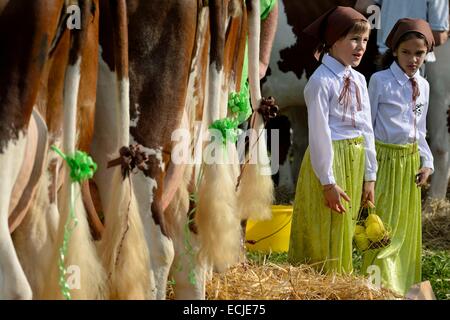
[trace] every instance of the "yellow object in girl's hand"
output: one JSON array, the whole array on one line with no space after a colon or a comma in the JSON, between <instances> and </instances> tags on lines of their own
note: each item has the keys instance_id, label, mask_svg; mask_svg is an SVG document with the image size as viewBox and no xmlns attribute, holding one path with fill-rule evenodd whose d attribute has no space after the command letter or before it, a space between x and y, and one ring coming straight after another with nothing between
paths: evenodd
<instances>
[{"instance_id":1,"label":"yellow object in girl's hand","mask_svg":"<svg viewBox=\"0 0 450 320\"><path fill-rule=\"evenodd\" d=\"M366 228L366 232L368 239L372 241L373 242L377 242L382 240L384 236L384 232L382 228L382 226L377 223L370 223Z\"/></svg>"},{"instance_id":2,"label":"yellow object in girl's hand","mask_svg":"<svg viewBox=\"0 0 450 320\"><path fill-rule=\"evenodd\" d=\"M358 224L355 225L354 234L354 241L358 249L362 251L370 250L374 249L383 248L389 245L391 241L390 240L389 231L385 227L380 217L376 213L375 214L372 207L372 213L366 215L362 212L364 208L370 208L372 204L367 201L365 206L361 207L360 212L358 216Z\"/></svg>"},{"instance_id":3,"label":"yellow object in girl's hand","mask_svg":"<svg viewBox=\"0 0 450 320\"><path fill-rule=\"evenodd\" d=\"M380 217L376 214L372 213L371 215L370 213L365 221L366 230L370 225L376 225L378 226L381 233L385 233L385 229L382 221Z\"/></svg>"},{"instance_id":4,"label":"yellow object in girl's hand","mask_svg":"<svg viewBox=\"0 0 450 320\"><path fill-rule=\"evenodd\" d=\"M355 235L362 234L360 233L365 233L365 227L360 225L356 225L355 228Z\"/></svg>"},{"instance_id":5,"label":"yellow object in girl's hand","mask_svg":"<svg viewBox=\"0 0 450 320\"><path fill-rule=\"evenodd\" d=\"M369 241L368 237L364 229L362 232L358 233L355 233L354 238L356 245L358 249L364 251L368 249L370 244ZM358 227L365 228L361 226L360 226L356 226ZM356 230L354 231L356 232Z\"/></svg>"}]
</instances>

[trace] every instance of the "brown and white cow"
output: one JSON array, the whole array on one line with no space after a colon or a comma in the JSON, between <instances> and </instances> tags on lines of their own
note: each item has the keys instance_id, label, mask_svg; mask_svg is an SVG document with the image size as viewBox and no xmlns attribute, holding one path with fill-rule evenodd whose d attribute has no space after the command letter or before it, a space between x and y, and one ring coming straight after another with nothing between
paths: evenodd
<instances>
[{"instance_id":1,"label":"brown and white cow","mask_svg":"<svg viewBox=\"0 0 450 320\"><path fill-rule=\"evenodd\" d=\"M93 136L91 151L100 168L95 178L105 217L105 228L98 246L100 258L95 252L80 197L75 205L78 221L65 262L76 264L81 272L81 289L72 291L75 298L146 298L149 280L147 248L142 242L142 227L134 209L139 205L152 255L150 260L155 292L150 296L164 298L168 272L172 265L177 283L177 297L204 298L205 262L213 263L222 269L238 259L240 238L238 198L249 208L267 210L273 193L267 175L262 185L248 177L257 179L258 165L250 165L237 194L235 187L240 164L208 166L199 186L194 184L201 162L196 168L191 164L176 165L168 159L173 144L171 134L173 130L184 127L193 133L195 119L202 123L199 131L205 131L212 121L227 114L227 98L230 90L238 90L246 32L244 4L240 1L199 1L190 5L180 1L148 2L128 1L101 1L78 1L85 10L84 31L75 37L62 27L64 2L27 8L41 25L43 37L23 31L31 40L42 45L29 55L16 55L40 71L36 77L43 85L26 74L12 74L17 78L24 79L36 89L29 108L20 112L19 120L26 119L34 104L38 104L48 123L52 144L60 144L62 131L64 139L63 148L68 153L74 152L76 143L89 150L89 137ZM57 261L69 204L67 194L76 192L68 182L60 190L58 176L62 161L50 152L44 165L46 172L39 182L36 200L24 222L15 232L16 244L29 284L10 245L2 262L11 263L0 270L6 281L2 297L31 298L30 284L37 298L59 298ZM129 184L123 182L123 168L107 168L107 163L117 157L118 148L130 142L142 142L150 160L143 172L133 177L136 199ZM196 189L200 194L196 216L199 238L188 230L195 250L205 259L199 264L185 244L185 228L188 224L189 198ZM92 116L95 99L97 48L100 52L94 133L90 121L79 121L79 126L88 131L87 139L78 140L83 130L75 130L78 110L81 118ZM18 174L18 170L1 172L7 183L2 185L6 192L5 201L9 200L13 182ZM3 2L7 19L22 17L25 6L14 6ZM11 169L12 158L24 158L15 149L8 149L1 160L6 169ZM252 204L247 191L255 186L266 186L263 193L249 195L259 204ZM257 86L258 69L251 66L250 76L253 92ZM259 42L258 29L253 27L250 38L250 49ZM130 89L133 120L130 128L128 93ZM130 52L131 86L128 80L127 48ZM259 22L257 10L251 10L249 21ZM100 15L100 48L96 40L99 10ZM130 40L127 46L127 28L126 9L128 9ZM14 88L15 83L6 77L5 88ZM188 271L192 271L197 282L189 284ZM259 105L260 94L253 94L253 105ZM21 47L12 42L7 55ZM16 68L21 62L1 60ZM39 256L39 266L32 269L32 262ZM42 65L35 65L33 55L41 59ZM9 117L14 107L2 113ZM8 219L8 213L2 212L1 219ZM8 240L10 234L2 232L1 236ZM114 37L107 37L109 30L113 30ZM11 91L21 98L22 91ZM19 151L24 152L24 141Z\"/></svg>"},{"instance_id":2,"label":"brown and white cow","mask_svg":"<svg viewBox=\"0 0 450 320\"><path fill-rule=\"evenodd\" d=\"M22 1L2 1L0 23L2 30L0 37L2 44L0 57L2 90L0 94L1 122L1 144L6 147L1 149L2 179L1 187L2 191L0 222L2 242L1 263L0 271L2 275L1 298L31 298L32 294L43 297L46 288L57 288L57 292L48 292L50 297L58 297L58 277L54 275L55 282L47 281L52 269L57 273L57 260L53 260L57 254L55 239L58 235L58 224L64 221L69 203L62 198L58 208L56 193L52 192L56 185L56 174L62 161L53 161L48 149L44 151L44 163L45 173L38 182L36 200L31 204L30 213L15 232L15 243L19 242L16 254L8 229L8 208L10 201L12 187L16 181L22 162L33 161L24 157L25 143L31 136L28 126L33 108L39 111L43 118L47 120L49 131L49 142L61 146L62 122L67 120L62 118L63 112L73 116L69 110L76 111L80 72L80 65L85 31L65 36L61 33L65 6L64 1L26 3ZM97 283L98 271L101 266L96 256L94 244L89 241L89 232L83 212L76 210L79 215L79 227L74 236L75 241L82 239L79 245L85 245L83 261L76 261L80 268L84 271L81 279L84 286L88 289L88 283ZM73 127L65 126L65 149L74 144L75 131ZM73 263L73 256L69 254L66 260ZM90 293L97 290L94 284ZM80 8L87 8L80 2ZM20 234L24 229L26 234ZM50 261L54 262L53 269Z\"/></svg>"},{"instance_id":3,"label":"brown and white cow","mask_svg":"<svg viewBox=\"0 0 450 320\"><path fill-rule=\"evenodd\" d=\"M140 143L149 158L146 169L132 176L134 188L150 252L152 297L161 299L165 297L168 273L175 254L172 239L169 235L164 208L171 199L163 201L163 190L173 195L180 184L183 176L183 167L170 169L168 167L172 145L171 140L172 131L180 126L186 99L191 61L196 43L198 12L202 5L201 1L182 2L176 1L128 1L128 7L130 86L130 143Z\"/></svg>"},{"instance_id":4,"label":"brown and white cow","mask_svg":"<svg viewBox=\"0 0 450 320\"><path fill-rule=\"evenodd\" d=\"M74 210L78 221L71 238L65 258L66 266L76 266L79 272L78 287L71 291L73 298L90 299L107 297L116 298L148 298L146 278L148 255L138 214L131 195L130 185L123 182L120 168L109 169L105 175L106 163L102 153L96 160L100 165L98 184L102 198L106 225L102 239L98 246L99 254L90 233L83 200L77 186L69 183L67 170L60 172L63 162L53 151L47 149L44 164L44 172L37 185L37 190L28 214L14 233L15 251L8 233L3 232L7 226L9 200L12 186L18 174L15 165L20 165L21 161L12 164L11 159L23 159L24 146L27 136L27 125L34 105L42 115L48 126L48 142L60 147L68 154L72 154L75 148L89 151L93 135L105 137L103 146L113 146L113 150L98 149L98 152L107 151L110 158L117 156L119 147L128 143L128 110L125 1L113 1L100 4L98 0L82 0L69 2L61 1L46 2L0 1L0 24L3 30L0 36L2 47L0 53L2 91L0 96L2 144L1 164L2 192L0 219L2 245L0 268L1 275L0 296L4 298L31 298L31 291L35 298L60 298L58 261L63 238L64 226L68 216L70 203L69 194L75 195ZM100 68L101 81L111 83L115 86L97 86L97 75L99 43L99 26L100 12L103 18L102 24L112 26L104 35L103 42L110 44L109 70ZM81 12L81 30L70 31L66 26L68 4L77 4ZM100 110L105 113L97 113L94 135L94 113L97 93L102 97L109 95L113 103L106 106L100 97ZM110 113L113 117L106 127L113 127L113 136L104 125L104 121ZM116 88L117 95L110 94ZM58 177L62 174L65 182ZM15 30L7 34L5 30Z\"/></svg>"},{"instance_id":5,"label":"brown and white cow","mask_svg":"<svg viewBox=\"0 0 450 320\"><path fill-rule=\"evenodd\" d=\"M204 284L210 263L221 269L238 260L240 244L240 219L238 199L244 195L259 196L245 191L249 184L243 181L240 192L235 191L239 169L238 162L228 165L205 165L201 159L204 142L199 134L207 137L207 127L215 120L227 115L228 92L238 90L246 33L244 1L204 1L187 2L182 1L128 2L129 28L130 40L129 45L130 73L131 143L138 142L149 157L147 168L132 177L149 248L155 298L165 299L167 281L170 271L175 282L176 298L205 298ZM191 156L196 146L200 151L200 163L191 163L177 152L181 142L177 133L189 132L185 156ZM237 157L235 146L230 146L230 157ZM268 209L267 198L264 202L257 199L261 205ZM195 218L191 215L195 207ZM190 220L195 219L195 227Z\"/></svg>"}]
</instances>

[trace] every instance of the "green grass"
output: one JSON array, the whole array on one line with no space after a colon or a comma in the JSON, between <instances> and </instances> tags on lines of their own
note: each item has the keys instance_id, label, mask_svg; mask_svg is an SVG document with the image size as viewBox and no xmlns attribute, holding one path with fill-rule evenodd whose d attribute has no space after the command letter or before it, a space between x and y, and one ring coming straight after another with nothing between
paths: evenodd
<instances>
[{"instance_id":1,"label":"green grass","mask_svg":"<svg viewBox=\"0 0 450 320\"><path fill-rule=\"evenodd\" d=\"M450 300L450 251L440 251L424 250L422 258L422 280L429 280L432 286L434 292L438 300Z\"/></svg>"},{"instance_id":2,"label":"green grass","mask_svg":"<svg viewBox=\"0 0 450 320\"><path fill-rule=\"evenodd\" d=\"M362 259L362 255L360 251L355 249L353 249L353 264L354 272L357 274L361 274Z\"/></svg>"},{"instance_id":3,"label":"green grass","mask_svg":"<svg viewBox=\"0 0 450 320\"><path fill-rule=\"evenodd\" d=\"M266 261L269 261L276 264L286 264L287 262L287 252L283 253L273 253L267 254L260 252L256 252L248 251L247 254L247 258L251 261L257 264L262 264Z\"/></svg>"},{"instance_id":4,"label":"green grass","mask_svg":"<svg viewBox=\"0 0 450 320\"><path fill-rule=\"evenodd\" d=\"M434 292L438 300L450 300L450 252L442 250L434 250L424 249L422 257L422 277L423 281L429 280L432 286ZM261 252L247 252L247 258L254 263L261 264L265 261L268 261L277 264L287 264L287 253L277 253L265 254ZM360 275L362 262L362 255L356 250L353 251L353 262L355 273Z\"/></svg>"},{"instance_id":5,"label":"green grass","mask_svg":"<svg viewBox=\"0 0 450 320\"><path fill-rule=\"evenodd\" d=\"M434 294L438 300L450 300L450 252L443 250L437 250L423 249L422 260L422 281L429 280L432 286ZM362 256L360 252L354 250L353 255L353 260L355 273L361 274Z\"/></svg>"}]
</instances>

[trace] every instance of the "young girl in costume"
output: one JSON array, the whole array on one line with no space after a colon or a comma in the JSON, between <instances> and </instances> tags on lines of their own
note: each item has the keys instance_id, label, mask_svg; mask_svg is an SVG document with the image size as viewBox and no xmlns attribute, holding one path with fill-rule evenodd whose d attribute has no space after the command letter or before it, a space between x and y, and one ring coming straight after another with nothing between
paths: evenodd
<instances>
[{"instance_id":1,"label":"young girl in costume","mask_svg":"<svg viewBox=\"0 0 450 320\"><path fill-rule=\"evenodd\" d=\"M389 49L384 56L387 69L373 74L369 83L369 92L379 168L376 189L376 203L377 213L387 226L391 227L391 245L383 249L368 251L363 258L363 273L373 264L381 268L382 284L404 295L412 285L421 281L421 188L433 171L433 158L426 140L426 117L428 108L429 84L419 73L419 69L422 65L427 54L433 50L434 42L432 30L425 20L404 18L398 21L389 34L386 43Z\"/></svg>"},{"instance_id":2,"label":"young girl in costume","mask_svg":"<svg viewBox=\"0 0 450 320\"><path fill-rule=\"evenodd\" d=\"M326 272L352 273L352 239L358 211L362 200L374 201L374 188L377 166L368 92L364 76L352 68L358 66L365 51L370 31L370 26L365 17L350 7L337 7L327 12L305 29L303 34L319 45L316 55L322 50L326 52L323 56L322 63L311 76L304 90L305 101L308 109L309 145L302 162L296 192L288 258L291 263L309 263Z\"/></svg>"}]
</instances>

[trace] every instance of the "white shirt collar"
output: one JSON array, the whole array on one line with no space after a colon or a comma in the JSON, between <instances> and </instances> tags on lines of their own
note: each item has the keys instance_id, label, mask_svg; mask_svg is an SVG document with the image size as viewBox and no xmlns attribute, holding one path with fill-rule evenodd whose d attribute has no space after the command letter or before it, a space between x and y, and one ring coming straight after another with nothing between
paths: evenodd
<instances>
[{"instance_id":1,"label":"white shirt collar","mask_svg":"<svg viewBox=\"0 0 450 320\"><path fill-rule=\"evenodd\" d=\"M340 62L329 54L325 54L322 59L322 63L330 69L337 77L341 78L350 73L352 68L349 66L345 66Z\"/></svg>"},{"instance_id":2,"label":"white shirt collar","mask_svg":"<svg viewBox=\"0 0 450 320\"><path fill-rule=\"evenodd\" d=\"M402 86L404 85L409 81L410 77L403 71L396 61L395 61L391 64L390 69L398 83ZM416 71L416 72L411 78L415 78L417 82L418 81L418 77L419 71Z\"/></svg>"}]
</instances>

